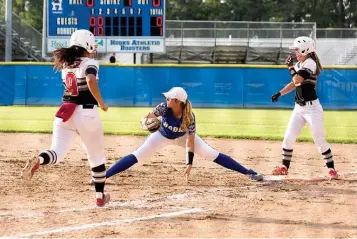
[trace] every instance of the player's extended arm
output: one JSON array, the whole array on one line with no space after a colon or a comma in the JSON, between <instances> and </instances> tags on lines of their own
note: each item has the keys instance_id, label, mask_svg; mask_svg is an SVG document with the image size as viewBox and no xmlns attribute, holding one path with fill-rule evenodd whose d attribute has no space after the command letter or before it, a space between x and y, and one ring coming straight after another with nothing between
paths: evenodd
<instances>
[{"instance_id":1,"label":"player's extended arm","mask_svg":"<svg viewBox=\"0 0 357 239\"><path fill-rule=\"evenodd\" d=\"M194 145L195 133L191 133L193 134L188 134L186 141L186 149L187 155L186 162L187 166L184 174L186 179L187 182L190 174L190 172L192 168L193 159L194 155Z\"/></svg>"},{"instance_id":2,"label":"player's extended arm","mask_svg":"<svg viewBox=\"0 0 357 239\"><path fill-rule=\"evenodd\" d=\"M283 89L276 93L271 97L272 102L274 102L278 101L278 98L283 95L290 93L294 88L295 90L295 86L294 82L290 82L290 83L286 85Z\"/></svg>"},{"instance_id":3,"label":"player's extended arm","mask_svg":"<svg viewBox=\"0 0 357 239\"><path fill-rule=\"evenodd\" d=\"M194 145L195 133L191 134L188 134L186 141L186 152L194 152Z\"/></svg>"},{"instance_id":4,"label":"player's extended arm","mask_svg":"<svg viewBox=\"0 0 357 239\"><path fill-rule=\"evenodd\" d=\"M98 103L102 110L106 111L108 107L104 102L101 95L98 84L97 80L95 75L91 74L88 74L86 77L87 84L90 91Z\"/></svg>"},{"instance_id":5,"label":"player's extended arm","mask_svg":"<svg viewBox=\"0 0 357 239\"><path fill-rule=\"evenodd\" d=\"M279 91L281 95L284 95L289 93L293 90L295 89L295 85L294 82L291 82L285 86L281 91Z\"/></svg>"}]
</instances>

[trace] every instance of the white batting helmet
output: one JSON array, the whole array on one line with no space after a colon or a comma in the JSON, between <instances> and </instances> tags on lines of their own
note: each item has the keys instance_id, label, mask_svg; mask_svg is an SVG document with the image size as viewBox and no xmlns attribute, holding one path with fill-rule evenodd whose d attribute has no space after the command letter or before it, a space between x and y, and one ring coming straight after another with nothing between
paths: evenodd
<instances>
[{"instance_id":1,"label":"white batting helmet","mask_svg":"<svg viewBox=\"0 0 357 239\"><path fill-rule=\"evenodd\" d=\"M315 52L315 41L309 37L303 36L296 38L293 43L293 46L291 46L288 48L295 50L300 54L304 56L308 55L310 53Z\"/></svg>"},{"instance_id":2,"label":"white batting helmet","mask_svg":"<svg viewBox=\"0 0 357 239\"><path fill-rule=\"evenodd\" d=\"M76 31L72 33L70 41L70 46L78 46L82 47L88 51L89 53L93 53L96 49L95 37L94 36L90 31L82 29L78 30L76 30Z\"/></svg>"}]
</instances>

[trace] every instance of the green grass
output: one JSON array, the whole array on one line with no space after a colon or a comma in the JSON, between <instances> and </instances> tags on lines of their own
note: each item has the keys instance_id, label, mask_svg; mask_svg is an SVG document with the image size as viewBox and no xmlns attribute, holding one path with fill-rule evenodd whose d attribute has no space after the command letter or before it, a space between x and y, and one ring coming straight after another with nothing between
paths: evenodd
<instances>
[{"instance_id":1,"label":"green grass","mask_svg":"<svg viewBox=\"0 0 357 239\"><path fill-rule=\"evenodd\" d=\"M242 109L195 109L197 124L197 133L202 136L211 136L221 138L255 139L274 140L282 140L292 110ZM0 132L51 133L54 115L58 107L31 107L13 106L11 107L0 107ZM111 107L107 113L100 111L104 129L106 134L130 135L147 135L147 132L140 130L140 119L152 108L123 108ZM325 111L325 134L328 141L332 143L357 143L357 112L353 111ZM309 128L305 125L297 141L312 141L311 134Z\"/></svg>"}]
</instances>

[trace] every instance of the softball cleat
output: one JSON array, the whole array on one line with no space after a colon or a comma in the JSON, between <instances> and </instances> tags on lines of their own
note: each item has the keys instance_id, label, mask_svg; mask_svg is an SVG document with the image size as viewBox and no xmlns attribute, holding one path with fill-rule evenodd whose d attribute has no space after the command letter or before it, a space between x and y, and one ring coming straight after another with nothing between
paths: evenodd
<instances>
[{"instance_id":1,"label":"softball cleat","mask_svg":"<svg viewBox=\"0 0 357 239\"><path fill-rule=\"evenodd\" d=\"M247 173L247 175L249 175L251 180L254 181L261 181L263 180L263 176L260 174L251 169L249 169Z\"/></svg>"},{"instance_id":2,"label":"softball cleat","mask_svg":"<svg viewBox=\"0 0 357 239\"><path fill-rule=\"evenodd\" d=\"M282 166L277 168L272 171L272 174L275 175L288 175L288 170L286 166L282 165Z\"/></svg>"},{"instance_id":3,"label":"softball cleat","mask_svg":"<svg viewBox=\"0 0 357 239\"><path fill-rule=\"evenodd\" d=\"M332 168L329 169L329 174L330 180L337 179L339 178L339 176L336 170Z\"/></svg>"},{"instance_id":4,"label":"softball cleat","mask_svg":"<svg viewBox=\"0 0 357 239\"><path fill-rule=\"evenodd\" d=\"M100 207L102 207L106 205L108 202L109 204L110 198L110 194L103 194L103 198L97 198L96 201L96 205Z\"/></svg>"},{"instance_id":5,"label":"softball cleat","mask_svg":"<svg viewBox=\"0 0 357 239\"><path fill-rule=\"evenodd\" d=\"M27 162L26 166L23 168L21 177L23 182L28 181L33 177L33 176L35 172L39 169L40 165L40 159L39 161L38 157L34 157L30 159Z\"/></svg>"}]
</instances>

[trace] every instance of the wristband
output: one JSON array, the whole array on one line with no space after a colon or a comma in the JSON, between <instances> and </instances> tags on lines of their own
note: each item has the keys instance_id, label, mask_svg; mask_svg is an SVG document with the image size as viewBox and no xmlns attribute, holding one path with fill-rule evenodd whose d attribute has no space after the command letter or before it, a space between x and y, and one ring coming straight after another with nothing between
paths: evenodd
<instances>
[{"instance_id":1,"label":"wristband","mask_svg":"<svg viewBox=\"0 0 357 239\"><path fill-rule=\"evenodd\" d=\"M194 156L194 153L192 152L187 152L186 165L192 165Z\"/></svg>"}]
</instances>

